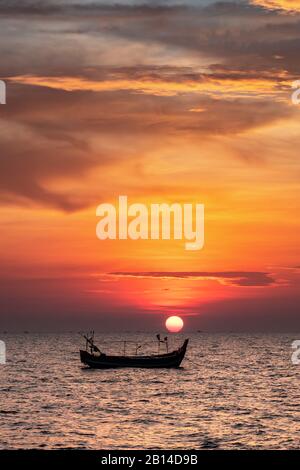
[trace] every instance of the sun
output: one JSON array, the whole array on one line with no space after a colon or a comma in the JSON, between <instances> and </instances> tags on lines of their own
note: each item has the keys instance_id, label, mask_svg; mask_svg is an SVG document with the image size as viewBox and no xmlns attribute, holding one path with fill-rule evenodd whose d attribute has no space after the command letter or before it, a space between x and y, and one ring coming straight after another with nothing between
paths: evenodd
<instances>
[{"instance_id":1,"label":"sun","mask_svg":"<svg viewBox=\"0 0 300 470\"><path fill-rule=\"evenodd\" d=\"M165 323L165 325L168 331L172 333L176 333L180 331L183 328L184 324L183 320L180 317L176 316L170 316L172 317L168 317Z\"/></svg>"}]
</instances>

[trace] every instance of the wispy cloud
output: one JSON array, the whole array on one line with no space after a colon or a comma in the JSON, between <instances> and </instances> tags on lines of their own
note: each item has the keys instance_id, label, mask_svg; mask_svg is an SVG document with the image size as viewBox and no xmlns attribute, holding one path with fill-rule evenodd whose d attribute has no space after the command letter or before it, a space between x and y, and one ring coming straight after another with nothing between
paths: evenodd
<instances>
[{"instance_id":1,"label":"wispy cloud","mask_svg":"<svg viewBox=\"0 0 300 470\"><path fill-rule=\"evenodd\" d=\"M273 10L283 10L287 12L300 12L300 5L298 1L299 0L251 0L251 4L257 5Z\"/></svg>"},{"instance_id":2,"label":"wispy cloud","mask_svg":"<svg viewBox=\"0 0 300 470\"><path fill-rule=\"evenodd\" d=\"M188 93L217 96L228 98L234 98L251 96L258 99L270 95L275 96L290 89L290 83L296 77L289 77L284 70L274 76L274 74L261 74L254 75L239 72L235 73L231 72L204 74L195 73L191 69L190 73L182 74L179 68L177 75L175 70L167 75L163 70L160 75L158 70L155 76L145 76L138 79L129 76L122 78L118 78L107 80L93 80L83 77L39 76L29 75L9 77L10 82L67 91L88 91L95 92L122 91L126 90L131 92L148 94L159 96L174 96L179 94Z\"/></svg>"},{"instance_id":3,"label":"wispy cloud","mask_svg":"<svg viewBox=\"0 0 300 470\"><path fill-rule=\"evenodd\" d=\"M113 272L109 275L116 277L124 277L156 279L186 279L198 281L205 280L214 280L222 284L234 286L249 287L265 287L275 285L276 281L272 275L268 273L262 272L232 271L218 272L199 271L201 272Z\"/></svg>"}]
</instances>

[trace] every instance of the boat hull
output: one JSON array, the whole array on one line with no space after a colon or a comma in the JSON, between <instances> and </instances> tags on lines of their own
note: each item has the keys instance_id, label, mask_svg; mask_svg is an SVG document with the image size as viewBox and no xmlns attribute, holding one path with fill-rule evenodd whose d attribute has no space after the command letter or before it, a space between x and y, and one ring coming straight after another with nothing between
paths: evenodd
<instances>
[{"instance_id":1,"label":"boat hull","mask_svg":"<svg viewBox=\"0 0 300 470\"><path fill-rule=\"evenodd\" d=\"M82 363L92 368L102 369L117 368L178 368L180 365L185 355L188 343L188 338L179 349L170 353L160 355L144 356L110 356L103 354L96 356L86 351L82 350L80 352L80 358Z\"/></svg>"}]
</instances>

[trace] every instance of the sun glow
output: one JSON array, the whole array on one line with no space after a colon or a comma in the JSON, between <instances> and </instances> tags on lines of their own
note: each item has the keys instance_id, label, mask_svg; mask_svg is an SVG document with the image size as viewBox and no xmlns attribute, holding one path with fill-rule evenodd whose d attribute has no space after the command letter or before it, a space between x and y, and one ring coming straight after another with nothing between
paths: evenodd
<instances>
[{"instance_id":1,"label":"sun glow","mask_svg":"<svg viewBox=\"0 0 300 470\"><path fill-rule=\"evenodd\" d=\"M172 333L176 333L180 331L183 328L184 324L183 320L180 317L176 316L172 316L167 319L165 324L168 331Z\"/></svg>"}]
</instances>

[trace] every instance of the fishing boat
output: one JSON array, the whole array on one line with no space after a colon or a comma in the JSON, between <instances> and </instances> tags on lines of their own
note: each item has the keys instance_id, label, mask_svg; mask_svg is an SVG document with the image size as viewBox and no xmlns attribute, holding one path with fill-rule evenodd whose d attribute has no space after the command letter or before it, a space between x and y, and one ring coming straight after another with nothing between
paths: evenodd
<instances>
[{"instance_id":1,"label":"fishing boat","mask_svg":"<svg viewBox=\"0 0 300 470\"><path fill-rule=\"evenodd\" d=\"M136 346L136 355L126 355L125 347L128 342L124 341L124 350L122 355L108 355L102 352L94 343L94 334L90 336L83 335L86 341L86 350L80 350L80 358L82 363L92 368L102 369L117 368L178 368L184 358L189 340L187 338L179 348L171 352L167 352L162 354L144 355L139 355L138 352L140 346ZM168 348L166 338L162 341L160 340L159 335L157 335L158 341L166 343L166 347Z\"/></svg>"}]
</instances>

